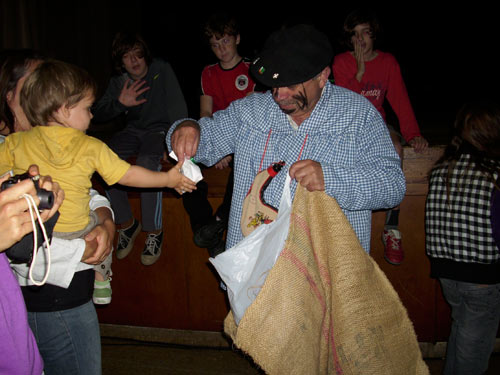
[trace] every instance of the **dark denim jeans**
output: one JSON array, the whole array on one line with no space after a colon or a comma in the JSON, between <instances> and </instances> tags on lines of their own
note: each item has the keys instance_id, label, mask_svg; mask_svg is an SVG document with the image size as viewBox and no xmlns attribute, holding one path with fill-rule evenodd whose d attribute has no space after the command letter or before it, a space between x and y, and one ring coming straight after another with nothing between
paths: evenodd
<instances>
[{"instance_id":1,"label":"dark denim jeans","mask_svg":"<svg viewBox=\"0 0 500 375\"><path fill-rule=\"evenodd\" d=\"M161 169L161 159L165 150L165 134L163 131L147 132L144 130L127 127L126 129L114 135L109 143L109 147L121 158L125 160L132 156L136 155L136 164L152 171L157 171ZM142 189L140 193L141 199L141 217L142 227L144 231L149 232L162 229L162 189ZM116 184L108 188L106 193L111 203L114 214L116 224L122 224L134 217L128 199L128 188Z\"/></svg>"},{"instance_id":2,"label":"dark denim jeans","mask_svg":"<svg viewBox=\"0 0 500 375\"><path fill-rule=\"evenodd\" d=\"M65 375L71 374L78 375L101 375L101 347L99 326L94 304L90 301L75 308L53 312L28 312L28 318L29 324L35 336L40 353L44 361L44 375L58 374Z\"/></svg>"},{"instance_id":3,"label":"dark denim jeans","mask_svg":"<svg viewBox=\"0 0 500 375\"><path fill-rule=\"evenodd\" d=\"M444 375L466 375L483 374L487 371L489 358L493 350L500 317L500 284L486 285L464 282L441 278L440 281L446 301L450 304L452 311L452 324L450 336L448 342Z\"/></svg>"}]
</instances>

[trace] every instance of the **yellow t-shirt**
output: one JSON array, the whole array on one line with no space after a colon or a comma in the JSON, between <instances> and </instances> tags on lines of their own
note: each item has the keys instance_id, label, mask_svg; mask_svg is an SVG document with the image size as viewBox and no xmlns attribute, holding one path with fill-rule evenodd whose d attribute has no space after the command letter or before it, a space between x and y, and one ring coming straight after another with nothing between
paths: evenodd
<instances>
[{"instance_id":1,"label":"yellow t-shirt","mask_svg":"<svg viewBox=\"0 0 500 375\"><path fill-rule=\"evenodd\" d=\"M12 169L15 174L25 173L31 164L37 164L42 176L48 175L61 186L65 193L65 199L59 210L60 216L54 230L60 232L74 232L85 228L89 221L89 190L91 186L91 178L94 172L98 172L108 185L112 185L118 182L130 168L130 164L121 159L103 142L76 129L59 126L38 126L29 131L15 133L5 138L5 142L0 145L0 175Z\"/></svg>"}]
</instances>

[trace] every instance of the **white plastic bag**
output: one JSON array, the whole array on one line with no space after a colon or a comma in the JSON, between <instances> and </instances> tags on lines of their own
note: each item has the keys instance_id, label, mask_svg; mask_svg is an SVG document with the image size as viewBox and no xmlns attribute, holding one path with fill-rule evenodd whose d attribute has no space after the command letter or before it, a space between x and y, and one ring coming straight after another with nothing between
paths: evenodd
<instances>
[{"instance_id":1,"label":"white plastic bag","mask_svg":"<svg viewBox=\"0 0 500 375\"><path fill-rule=\"evenodd\" d=\"M268 273L272 268L281 252L288 234L291 210L290 176L287 171L287 177L285 182L277 218L269 224L262 224L249 235L230 249L208 260L213 264L226 286L231 307L236 325L240 321L248 307L255 299L263 285Z\"/></svg>"}]
</instances>

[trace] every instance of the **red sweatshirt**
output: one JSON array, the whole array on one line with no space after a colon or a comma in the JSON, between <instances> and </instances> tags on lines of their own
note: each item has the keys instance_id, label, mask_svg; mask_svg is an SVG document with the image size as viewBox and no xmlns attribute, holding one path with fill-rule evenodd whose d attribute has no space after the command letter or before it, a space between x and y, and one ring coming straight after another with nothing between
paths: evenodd
<instances>
[{"instance_id":1,"label":"red sweatshirt","mask_svg":"<svg viewBox=\"0 0 500 375\"><path fill-rule=\"evenodd\" d=\"M377 109L381 114L385 120L386 115L382 105L386 97L398 118L401 132L405 140L408 142L415 137L421 135L419 129L407 92L404 82L402 78L399 65L394 56L388 53L377 51L378 55L372 60L365 63L365 72L361 82L358 82L355 76L357 72L357 64L355 58L349 51L335 56L332 68L335 82L335 84L349 89L367 98Z\"/></svg>"}]
</instances>

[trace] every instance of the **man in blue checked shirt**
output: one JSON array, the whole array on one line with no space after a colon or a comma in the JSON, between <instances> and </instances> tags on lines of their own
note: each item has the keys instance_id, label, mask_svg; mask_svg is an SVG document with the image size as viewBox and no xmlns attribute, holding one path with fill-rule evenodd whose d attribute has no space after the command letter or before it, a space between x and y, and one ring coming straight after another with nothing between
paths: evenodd
<instances>
[{"instance_id":1,"label":"man in blue checked shirt","mask_svg":"<svg viewBox=\"0 0 500 375\"><path fill-rule=\"evenodd\" d=\"M193 156L195 161L210 166L228 154L234 153L234 189L226 245L229 249L243 238L240 226L243 201L256 175L273 163L284 161L288 167L274 177L265 191L264 198L268 204L278 208L287 171L292 178L292 198L298 182L311 191L321 190L336 199L356 233L364 249L370 251L371 210L397 206L405 195L405 178L385 124L379 113L366 99L351 91L332 85L328 80L333 53L327 37L312 26L300 25L271 34L262 51L252 64L251 71L255 78L272 89L265 93L256 93L234 102L225 110L216 112L212 118L202 118L198 122L189 119L176 122L166 136L167 145L178 155Z\"/></svg>"}]
</instances>

